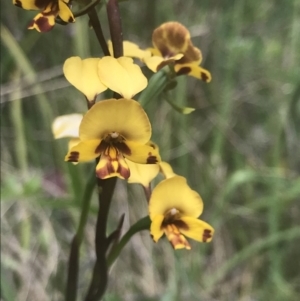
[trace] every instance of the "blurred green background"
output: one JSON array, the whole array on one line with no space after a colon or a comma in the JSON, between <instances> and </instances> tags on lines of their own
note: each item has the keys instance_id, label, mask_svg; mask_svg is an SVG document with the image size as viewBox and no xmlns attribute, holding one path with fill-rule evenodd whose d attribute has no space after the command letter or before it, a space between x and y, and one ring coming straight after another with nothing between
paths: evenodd
<instances>
[{"instance_id":1,"label":"blurred green background","mask_svg":"<svg viewBox=\"0 0 300 301\"><path fill-rule=\"evenodd\" d=\"M179 77L177 86L171 93L177 105L195 107L196 111L189 115L182 115L175 111L162 98L155 99L145 107L153 126L153 140L159 144L163 160L170 162L177 173L187 177L190 186L201 194L205 205L203 219L213 225L216 231L213 241L208 245L191 242L192 250L174 251L165 239L154 245L147 231L133 237L113 267L105 301L289 301L298 300L300 292L300 130L300 0L131 0L120 3L124 33L124 38L138 43L143 47L151 46L151 35L154 28L164 22L174 20L182 23L190 30L194 45L202 49L203 55L203 67L211 71L213 79L209 85L190 77ZM69 26L56 25L51 32L41 34L26 29L27 24L37 13L16 8L10 1L1 1L1 300L9 301L20 300L36 301L63 300L67 264L70 242L78 224L80 209L80 196L93 164L72 165L63 161L67 148L67 140L52 140L51 123L56 116L76 112L85 112L86 104L80 92L69 85L62 75L62 65L69 56L94 57L103 55L93 32L88 27L88 19L85 15ZM127 185L119 180L109 217L111 230L122 213L126 213L124 230L148 212L142 188L136 184ZM78 301L85 294L94 262L94 231L98 206L94 196L81 254ZM106 11L102 9L99 13L105 35L109 39Z\"/></svg>"}]
</instances>

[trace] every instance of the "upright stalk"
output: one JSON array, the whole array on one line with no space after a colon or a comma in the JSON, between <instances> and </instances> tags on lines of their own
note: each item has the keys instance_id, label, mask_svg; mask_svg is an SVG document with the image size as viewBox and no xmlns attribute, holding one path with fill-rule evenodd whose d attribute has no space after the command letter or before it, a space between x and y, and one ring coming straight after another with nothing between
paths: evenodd
<instances>
[{"instance_id":1,"label":"upright stalk","mask_svg":"<svg viewBox=\"0 0 300 301\"><path fill-rule=\"evenodd\" d=\"M108 274L106 255L107 250L109 246L109 240L106 233L107 231L107 222L110 205L117 179L116 177L106 179L101 179L97 178L99 208L96 227L95 246L97 259L94 268L93 275L85 301L94 301L101 300L105 292L107 286ZM107 11L113 49L113 53L115 58L123 56L123 38L119 8L118 1L116 0L109 0L107 4ZM109 55L107 45L103 43L104 40L101 28L102 27L96 26L99 21L97 16L97 23L95 13L92 14L89 14L90 20L95 23L92 24L101 46L105 55ZM119 97L116 93L114 97L118 98ZM96 31L101 31L100 33Z\"/></svg>"}]
</instances>

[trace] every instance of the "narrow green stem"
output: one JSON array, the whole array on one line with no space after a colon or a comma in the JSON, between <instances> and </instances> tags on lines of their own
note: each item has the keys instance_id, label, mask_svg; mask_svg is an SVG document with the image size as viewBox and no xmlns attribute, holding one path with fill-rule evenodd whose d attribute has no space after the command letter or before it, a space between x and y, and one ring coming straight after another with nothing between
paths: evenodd
<instances>
[{"instance_id":1,"label":"narrow green stem","mask_svg":"<svg viewBox=\"0 0 300 301\"><path fill-rule=\"evenodd\" d=\"M83 194L82 199L82 207L79 225L77 231L72 240L70 254L69 258L68 275L67 283L65 301L76 301L77 291L78 274L79 266L79 252L80 246L82 242L84 230L87 220L89 210L90 206L93 189L96 183L95 178L95 174L94 169L88 181Z\"/></svg>"},{"instance_id":2,"label":"narrow green stem","mask_svg":"<svg viewBox=\"0 0 300 301\"><path fill-rule=\"evenodd\" d=\"M107 261L107 266L110 267L118 257L122 250L128 242L133 235L143 230L149 230L150 226L150 220L149 216L147 216L141 219L132 226L122 238L118 244L113 248L108 256Z\"/></svg>"},{"instance_id":3,"label":"narrow green stem","mask_svg":"<svg viewBox=\"0 0 300 301\"><path fill-rule=\"evenodd\" d=\"M83 15L87 14L91 9L96 7L100 2L102 0L95 0L95 1L90 3L82 9L79 11L74 13L74 17L76 18Z\"/></svg>"},{"instance_id":4,"label":"narrow green stem","mask_svg":"<svg viewBox=\"0 0 300 301\"><path fill-rule=\"evenodd\" d=\"M24 120L22 112L22 102L20 98L20 90L16 88L12 95L13 98L17 98L11 103L11 118L14 129L15 137L14 141L16 160L18 166L23 176L26 176L27 170L28 169L27 154L26 139L24 131ZM20 79L20 74L19 69L14 80L15 84L15 87L19 87Z\"/></svg>"},{"instance_id":5,"label":"narrow green stem","mask_svg":"<svg viewBox=\"0 0 300 301\"><path fill-rule=\"evenodd\" d=\"M167 74L166 68L163 68L152 76L151 77L149 81L146 89L142 91L138 100L140 104L144 107L151 101L157 97L157 96L163 92L166 87L169 80Z\"/></svg>"},{"instance_id":6,"label":"narrow green stem","mask_svg":"<svg viewBox=\"0 0 300 301\"><path fill-rule=\"evenodd\" d=\"M99 43L102 49L105 56L110 56L109 50L103 33L100 21L97 14L95 7L94 7L89 11L88 15L90 20L90 22L93 28Z\"/></svg>"}]
</instances>

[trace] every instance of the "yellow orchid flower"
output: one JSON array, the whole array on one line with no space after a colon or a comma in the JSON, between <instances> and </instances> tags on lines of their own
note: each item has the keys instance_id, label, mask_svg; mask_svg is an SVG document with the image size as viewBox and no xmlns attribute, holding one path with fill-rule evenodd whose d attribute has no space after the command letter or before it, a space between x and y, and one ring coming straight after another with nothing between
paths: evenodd
<instances>
[{"instance_id":1,"label":"yellow orchid flower","mask_svg":"<svg viewBox=\"0 0 300 301\"><path fill-rule=\"evenodd\" d=\"M126 57L115 58L107 56L102 58L92 58L82 59L78 57L72 57L67 59L64 64L63 69L64 74L67 80L80 91L84 94L89 101L95 101L98 94L108 89L108 88L118 93L127 99L131 99L136 94L145 88L148 83L147 79L143 74L139 66L133 63L133 59Z\"/></svg>"},{"instance_id":2,"label":"yellow orchid flower","mask_svg":"<svg viewBox=\"0 0 300 301\"><path fill-rule=\"evenodd\" d=\"M189 75L207 82L211 82L211 75L209 71L199 66L202 60L202 54L200 50L193 45L188 29L178 22L168 22L161 25L155 29L152 35L152 42L154 47L146 50L151 52L152 56L147 55L147 52L143 52L138 46L125 40L123 46L125 55L132 57L140 58L147 66L150 69L155 73L168 64L174 64L174 69L177 75Z\"/></svg>"},{"instance_id":3,"label":"yellow orchid flower","mask_svg":"<svg viewBox=\"0 0 300 301\"><path fill-rule=\"evenodd\" d=\"M203 210L203 202L199 194L188 186L185 178L180 176L174 176L159 183L153 191L149 203L149 214L152 222L151 224L150 231L154 241L156 242L165 234L168 239L174 248L175 249L183 249L181 248L191 249L189 242L186 240L185 235L186 236L200 242L211 242L214 230L208 223L198 219Z\"/></svg>"},{"instance_id":4,"label":"yellow orchid flower","mask_svg":"<svg viewBox=\"0 0 300 301\"><path fill-rule=\"evenodd\" d=\"M146 143L150 140L151 134L151 125L145 112L138 102L131 99L108 99L97 103L85 114L79 128L79 133L80 143L70 149L64 161L75 162L80 162L89 161L99 156L100 158L96 168L96 173L99 178L103 179L116 176L124 179L128 179L130 175L130 169L124 158L137 163L146 164L153 164L161 160L157 150Z\"/></svg>"},{"instance_id":5,"label":"yellow orchid flower","mask_svg":"<svg viewBox=\"0 0 300 301\"><path fill-rule=\"evenodd\" d=\"M55 118L52 124L52 132L54 136L55 139L66 138L71 138L69 142L68 147L69 150L80 142L79 135L79 127L83 117L83 115L74 113L75 114L72 114L62 115Z\"/></svg>"},{"instance_id":6,"label":"yellow orchid flower","mask_svg":"<svg viewBox=\"0 0 300 301\"><path fill-rule=\"evenodd\" d=\"M55 19L58 15L65 23L70 23L76 21L68 5L71 0L13 0L13 4L21 8L28 10L40 10L41 12L37 15L34 18L29 24L28 29L35 29L40 32L46 32L52 29L55 24Z\"/></svg>"},{"instance_id":7,"label":"yellow orchid flower","mask_svg":"<svg viewBox=\"0 0 300 301\"><path fill-rule=\"evenodd\" d=\"M140 164L129 161L126 158L125 160L129 167L131 172L130 171L130 176L128 179L128 183L136 183L140 184L145 187L144 188L148 189L150 186L151 181L161 172L165 178L169 178L174 176L176 175L173 171L171 165L166 162L158 162L158 164L154 164L148 165L144 164ZM152 142L147 143L159 151L157 145Z\"/></svg>"}]
</instances>

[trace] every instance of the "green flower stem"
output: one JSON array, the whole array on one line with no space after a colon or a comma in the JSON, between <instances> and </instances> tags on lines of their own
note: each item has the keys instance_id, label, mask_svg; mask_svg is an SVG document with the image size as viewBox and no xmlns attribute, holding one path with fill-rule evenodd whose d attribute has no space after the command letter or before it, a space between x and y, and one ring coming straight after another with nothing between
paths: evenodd
<instances>
[{"instance_id":1,"label":"green flower stem","mask_svg":"<svg viewBox=\"0 0 300 301\"><path fill-rule=\"evenodd\" d=\"M139 98L138 100L143 107L144 107L152 100L162 93L166 87L169 81L168 73L167 72L168 68L166 65L166 67L162 69L152 76L149 81L148 84L147 88L141 93Z\"/></svg>"},{"instance_id":2,"label":"green flower stem","mask_svg":"<svg viewBox=\"0 0 300 301\"><path fill-rule=\"evenodd\" d=\"M79 250L83 239L84 229L86 224L91 202L92 194L96 183L95 178L95 173L93 169L91 175L88 181L83 194L81 203L82 207L79 225L76 233L73 238L71 245L71 249L69 259L68 276L67 283L65 301L76 301L78 276L79 264Z\"/></svg>"},{"instance_id":3,"label":"green flower stem","mask_svg":"<svg viewBox=\"0 0 300 301\"><path fill-rule=\"evenodd\" d=\"M107 7L107 12L108 18L111 37L113 48L113 54L115 58L117 58L123 56L123 35L119 8L118 1L116 0L108 0Z\"/></svg>"},{"instance_id":4,"label":"green flower stem","mask_svg":"<svg viewBox=\"0 0 300 301\"><path fill-rule=\"evenodd\" d=\"M86 5L88 6L86 6L77 12L74 12L74 17L76 18L83 15L87 14L91 9L96 7L100 2L102 0L96 0L88 4ZM103 5L103 3L99 4L102 5Z\"/></svg>"},{"instance_id":5,"label":"green flower stem","mask_svg":"<svg viewBox=\"0 0 300 301\"><path fill-rule=\"evenodd\" d=\"M122 238L118 244L112 249L108 256L107 261L107 267L111 267L114 262L117 258L121 252L122 250L134 234L143 230L149 230L150 226L150 220L149 216L147 216L141 219L132 226Z\"/></svg>"},{"instance_id":6,"label":"green flower stem","mask_svg":"<svg viewBox=\"0 0 300 301\"><path fill-rule=\"evenodd\" d=\"M110 56L109 50L104 36L103 33L100 21L97 14L95 7L93 7L88 13L88 14L90 21L91 24L93 28L99 43L102 49L105 56Z\"/></svg>"},{"instance_id":7,"label":"green flower stem","mask_svg":"<svg viewBox=\"0 0 300 301\"><path fill-rule=\"evenodd\" d=\"M168 92L164 92L166 93L163 93L163 98L171 105L173 109L182 114L186 115L191 113L196 110L194 109L196 108L189 107L185 107L177 105L177 103L175 103L171 97Z\"/></svg>"},{"instance_id":8,"label":"green flower stem","mask_svg":"<svg viewBox=\"0 0 300 301\"><path fill-rule=\"evenodd\" d=\"M20 98L20 91L18 88L10 95L16 100L11 102L11 118L14 129L15 135L14 144L15 142L15 152L17 165L21 172L22 176L26 176L28 168L27 155L26 138L24 128L25 130L24 121L24 117L22 113L22 102ZM14 79L15 87L19 87L20 83L20 72L18 69Z\"/></svg>"}]
</instances>

